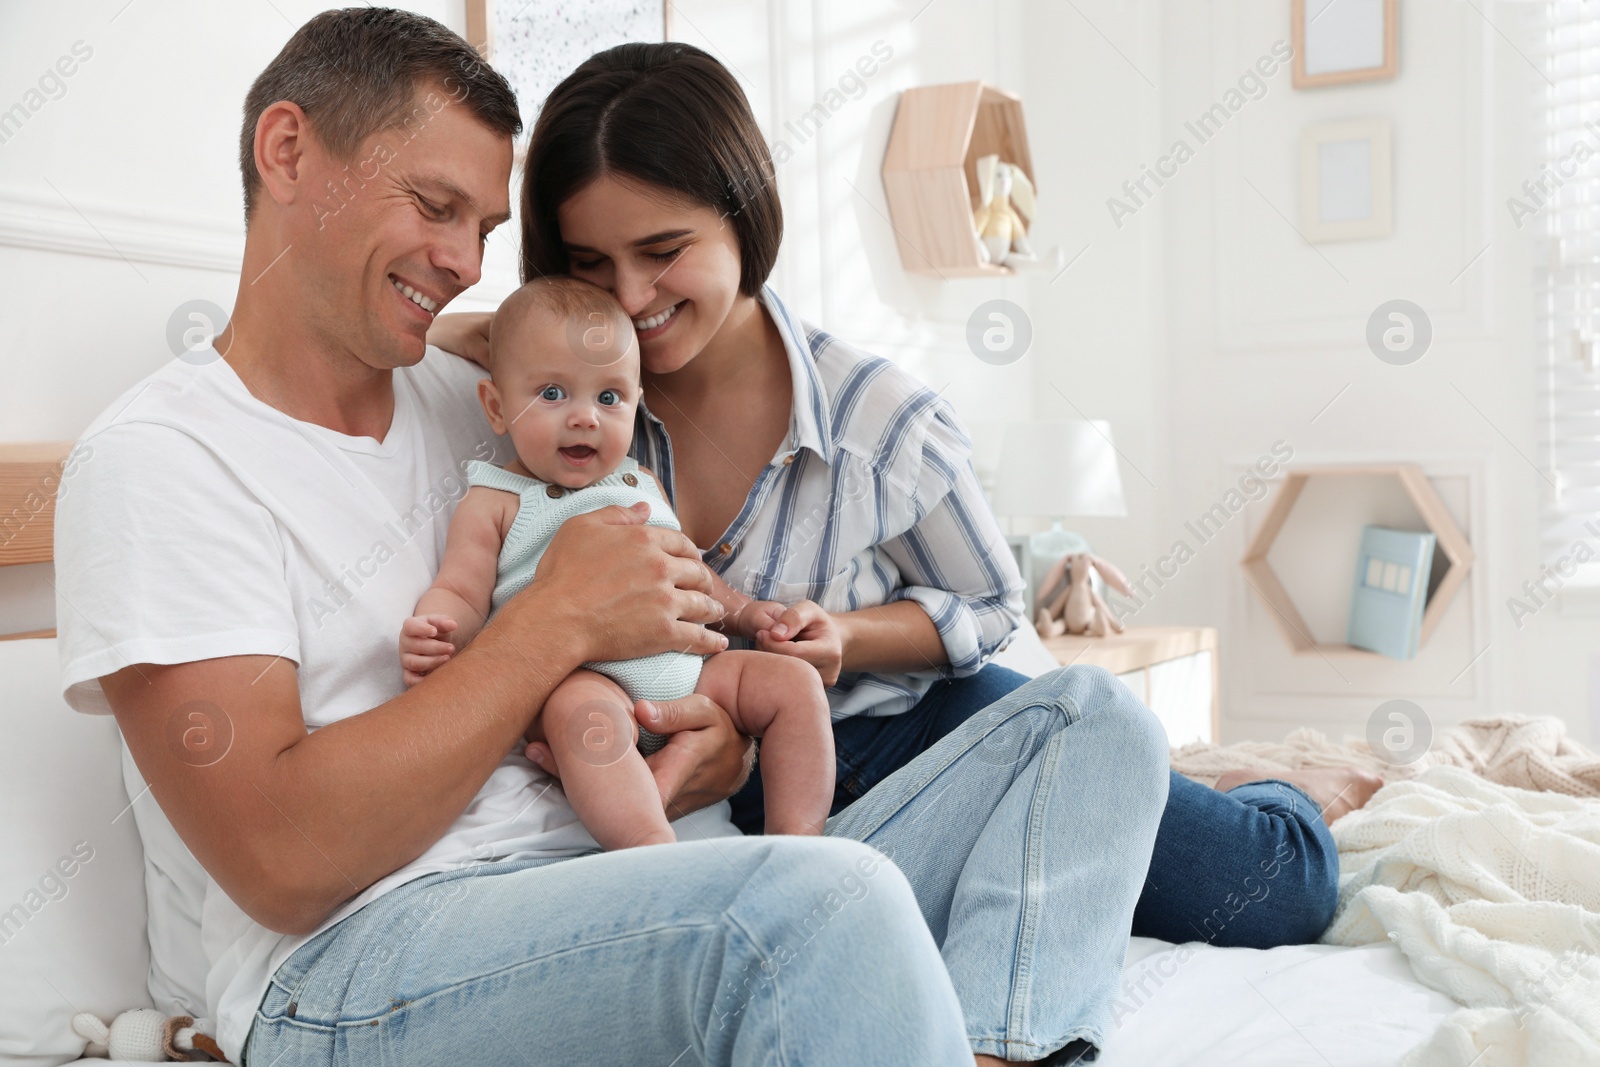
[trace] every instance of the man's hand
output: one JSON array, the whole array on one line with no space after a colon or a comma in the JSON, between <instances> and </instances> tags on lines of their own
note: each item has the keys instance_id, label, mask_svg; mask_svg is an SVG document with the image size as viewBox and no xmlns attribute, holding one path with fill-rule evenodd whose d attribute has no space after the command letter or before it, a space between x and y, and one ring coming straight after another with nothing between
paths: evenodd
<instances>
[{"instance_id":1,"label":"man's hand","mask_svg":"<svg viewBox=\"0 0 1600 1067\"><path fill-rule=\"evenodd\" d=\"M575 635L588 661L625 660L671 651L710 655L727 648L727 639L704 626L723 617L723 608L711 595L711 575L691 541L679 531L644 525L650 513L643 501L628 508L612 506L569 519L553 537L529 589L510 600L504 611L513 611L536 588L540 612L559 611L562 626Z\"/></svg>"},{"instance_id":2,"label":"man's hand","mask_svg":"<svg viewBox=\"0 0 1600 1067\"><path fill-rule=\"evenodd\" d=\"M759 650L799 658L816 668L824 684L829 687L837 682L842 668L844 654L845 634L838 620L813 601L799 601L784 612L773 626L756 634L756 645Z\"/></svg>"},{"instance_id":3,"label":"man's hand","mask_svg":"<svg viewBox=\"0 0 1600 1067\"><path fill-rule=\"evenodd\" d=\"M410 617L403 622L399 643L399 651L405 684L409 687L415 685L454 654L456 648L447 636L458 628L455 620L446 615L432 614Z\"/></svg>"},{"instance_id":4,"label":"man's hand","mask_svg":"<svg viewBox=\"0 0 1600 1067\"><path fill-rule=\"evenodd\" d=\"M535 582L505 606L508 613L537 589L543 618L557 612L561 629L583 644L585 661L628 660L671 650L709 656L727 648L727 638L705 627L721 619L725 609L712 595L713 577L690 540L678 531L645 525L649 507L643 501L629 508L609 507L568 520L555 535L541 562ZM745 782L752 762L754 742L738 733L724 710L701 695L653 705L640 700L634 710L641 728L671 736L660 751L647 758L670 819L727 798ZM524 751L531 762L560 777L547 743L532 740Z\"/></svg>"},{"instance_id":5,"label":"man's hand","mask_svg":"<svg viewBox=\"0 0 1600 1067\"><path fill-rule=\"evenodd\" d=\"M743 786L754 763L753 740L739 733L724 710L709 699L697 694L672 701L638 701L633 709L639 726L652 732L668 735L667 745L645 759L654 776L669 820L724 800ZM528 759L555 777L560 777L547 744L533 741L525 750Z\"/></svg>"}]
</instances>

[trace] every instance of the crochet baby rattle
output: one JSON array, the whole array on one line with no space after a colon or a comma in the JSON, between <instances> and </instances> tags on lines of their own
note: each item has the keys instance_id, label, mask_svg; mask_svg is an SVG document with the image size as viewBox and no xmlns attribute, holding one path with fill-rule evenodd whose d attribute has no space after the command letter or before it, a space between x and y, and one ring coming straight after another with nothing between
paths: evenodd
<instances>
[{"instance_id":1,"label":"crochet baby rattle","mask_svg":"<svg viewBox=\"0 0 1600 1067\"><path fill-rule=\"evenodd\" d=\"M194 1028L194 1018L187 1016L167 1017L155 1009L140 1008L121 1013L108 1025L92 1013L79 1013L72 1018L72 1029L89 1043L83 1055L136 1062L199 1061L202 1053L217 1061L227 1062L215 1040Z\"/></svg>"}]
</instances>

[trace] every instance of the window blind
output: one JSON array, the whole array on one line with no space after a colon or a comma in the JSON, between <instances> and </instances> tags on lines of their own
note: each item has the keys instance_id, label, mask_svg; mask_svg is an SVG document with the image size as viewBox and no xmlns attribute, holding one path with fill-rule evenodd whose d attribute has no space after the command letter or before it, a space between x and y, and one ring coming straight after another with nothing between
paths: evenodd
<instances>
[{"instance_id":1,"label":"window blind","mask_svg":"<svg viewBox=\"0 0 1600 1067\"><path fill-rule=\"evenodd\" d=\"M1507 204L1519 227L1537 226L1536 321L1540 351L1541 459L1556 487L1546 490L1540 549L1545 563L1567 556L1580 540L1600 550L1600 538L1584 524L1600 527L1600 18L1585 0L1544 0L1540 47L1546 80L1538 82L1543 99L1538 169Z\"/></svg>"}]
</instances>

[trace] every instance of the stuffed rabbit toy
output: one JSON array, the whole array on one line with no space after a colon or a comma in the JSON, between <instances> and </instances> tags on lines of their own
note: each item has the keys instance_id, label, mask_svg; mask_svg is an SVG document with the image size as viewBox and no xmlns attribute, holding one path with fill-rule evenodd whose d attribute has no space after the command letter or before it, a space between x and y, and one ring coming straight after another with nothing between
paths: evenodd
<instances>
[{"instance_id":1,"label":"stuffed rabbit toy","mask_svg":"<svg viewBox=\"0 0 1600 1067\"><path fill-rule=\"evenodd\" d=\"M1075 553L1065 556L1054 564L1039 587L1041 592L1036 603L1036 631L1044 638L1070 634L1090 634L1097 637L1106 636L1108 629L1120 633L1125 628L1091 584L1091 570L1096 571L1110 587L1127 596L1133 595L1123 574L1113 565L1089 553Z\"/></svg>"},{"instance_id":2,"label":"stuffed rabbit toy","mask_svg":"<svg viewBox=\"0 0 1600 1067\"><path fill-rule=\"evenodd\" d=\"M1000 161L998 155L987 155L976 160L976 171L979 189L979 206L974 213L974 229L978 236L981 261L998 265L1037 259L1027 239L1026 231L1035 209L1034 189L1026 174L1018 166Z\"/></svg>"}]
</instances>

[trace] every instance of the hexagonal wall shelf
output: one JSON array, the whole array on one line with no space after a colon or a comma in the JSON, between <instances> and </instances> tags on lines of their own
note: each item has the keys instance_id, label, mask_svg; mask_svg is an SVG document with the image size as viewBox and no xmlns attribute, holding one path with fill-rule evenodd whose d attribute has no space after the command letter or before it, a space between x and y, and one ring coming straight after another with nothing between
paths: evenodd
<instances>
[{"instance_id":1,"label":"hexagonal wall shelf","mask_svg":"<svg viewBox=\"0 0 1600 1067\"><path fill-rule=\"evenodd\" d=\"M1425 604L1419 644L1425 644L1476 559L1471 545L1420 468L1410 464L1314 467L1285 472L1284 483L1251 541L1241 564L1253 587L1270 609L1281 632L1296 653L1338 653L1372 656L1379 654L1342 643L1318 643L1311 637L1310 630L1266 557L1310 477L1391 475L1396 478L1432 533L1450 565Z\"/></svg>"},{"instance_id":2,"label":"hexagonal wall shelf","mask_svg":"<svg viewBox=\"0 0 1600 1067\"><path fill-rule=\"evenodd\" d=\"M882 177L903 266L909 271L946 277L1003 275L1013 272L1008 267L982 262L972 221L977 195L976 160L985 155L998 154L1003 162L1015 164L1033 181L1031 155L1019 96L977 81L907 89L901 95L882 167Z\"/></svg>"}]
</instances>

